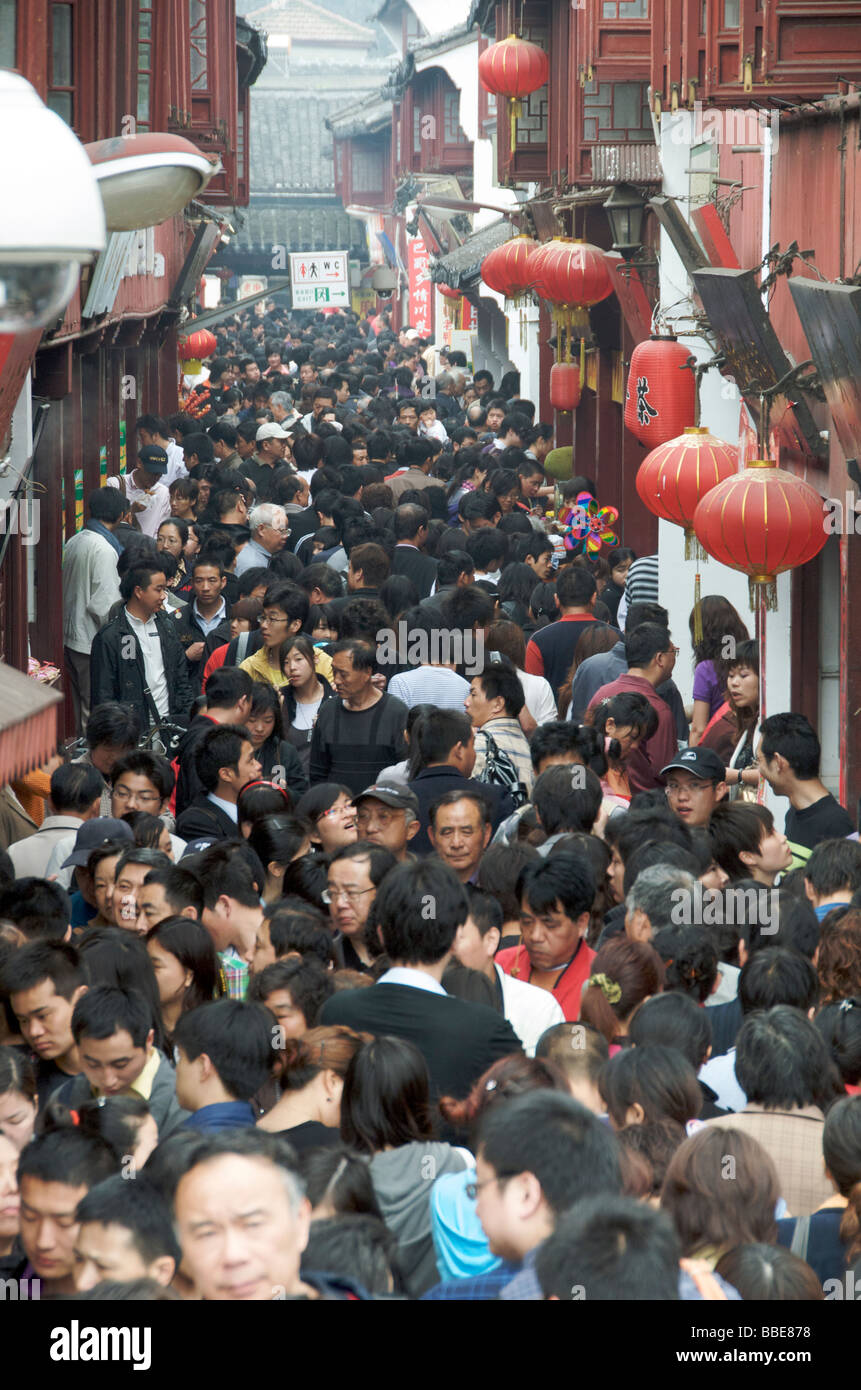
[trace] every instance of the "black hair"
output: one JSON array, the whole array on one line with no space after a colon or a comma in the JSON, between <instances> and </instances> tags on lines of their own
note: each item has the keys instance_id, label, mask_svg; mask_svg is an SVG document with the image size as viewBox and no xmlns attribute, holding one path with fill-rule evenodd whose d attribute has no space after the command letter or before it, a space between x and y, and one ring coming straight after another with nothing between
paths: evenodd
<instances>
[{"instance_id":1,"label":"black hair","mask_svg":"<svg viewBox=\"0 0 861 1390\"><path fill-rule=\"evenodd\" d=\"M58 1130L35 1136L21 1152L17 1170L19 1184L26 1177L45 1183L56 1183L71 1187L84 1186L88 1189L116 1173L117 1158L114 1150L106 1140L96 1135L75 1128Z\"/></svg>"},{"instance_id":2,"label":"black hair","mask_svg":"<svg viewBox=\"0 0 861 1390\"><path fill-rule=\"evenodd\" d=\"M787 761L795 776L802 781L817 778L819 774L821 750L820 742L810 723L804 715L791 712L784 712L770 716L762 721L760 728L762 758L768 762L778 753Z\"/></svg>"},{"instance_id":3,"label":"black hair","mask_svg":"<svg viewBox=\"0 0 861 1390\"><path fill-rule=\"evenodd\" d=\"M13 923L30 940L43 939L60 942L65 935L71 922L72 909L68 893L57 883L35 876L19 877L0 891L0 920Z\"/></svg>"},{"instance_id":4,"label":"black hair","mask_svg":"<svg viewBox=\"0 0 861 1390\"><path fill-rule=\"evenodd\" d=\"M541 1089L515 1098L502 1105L489 1106L481 1119L477 1151L501 1181L525 1172L532 1173L540 1185L544 1199L556 1217L586 1197L620 1194L622 1183L618 1143L609 1128L597 1117L571 1097L555 1091Z\"/></svg>"},{"instance_id":5,"label":"black hair","mask_svg":"<svg viewBox=\"0 0 861 1390\"><path fill-rule=\"evenodd\" d=\"M357 1151L371 1155L385 1149L433 1139L434 1132L431 1118L429 1080L427 1064L420 1050L404 1038L378 1036L354 1053L347 1068L341 1104L341 1135L344 1142Z\"/></svg>"},{"instance_id":6,"label":"black hair","mask_svg":"<svg viewBox=\"0 0 861 1390\"><path fill-rule=\"evenodd\" d=\"M494 658L486 663L481 671L476 673L476 679L480 680L483 693L488 700L503 698L505 717L518 718L525 704L525 698L518 674L512 662L500 653L495 653Z\"/></svg>"},{"instance_id":7,"label":"black hair","mask_svg":"<svg viewBox=\"0 0 861 1390\"><path fill-rule=\"evenodd\" d=\"M309 1240L303 1255L303 1262L309 1268L325 1270L337 1269L340 1275L353 1279L373 1297L407 1296L407 1288L400 1269L397 1240L382 1220L368 1214L351 1213L312 1222Z\"/></svg>"},{"instance_id":8,"label":"black hair","mask_svg":"<svg viewBox=\"0 0 861 1390\"><path fill-rule=\"evenodd\" d=\"M174 1043L192 1062L205 1053L209 1058L222 1086L236 1100L248 1101L269 1079L273 1057L271 1016L261 1004L230 999L222 999L182 1013L174 1030Z\"/></svg>"},{"instance_id":9,"label":"black hair","mask_svg":"<svg viewBox=\"0 0 861 1390\"><path fill-rule=\"evenodd\" d=\"M603 793L599 779L591 769L576 765L555 765L548 768L537 777L532 791L532 801L544 831L549 837L562 831L591 832L601 808Z\"/></svg>"},{"instance_id":10,"label":"black hair","mask_svg":"<svg viewBox=\"0 0 861 1390\"><path fill-rule=\"evenodd\" d=\"M844 838L821 840L812 850L805 866L805 877L816 895L825 898L842 891L853 895L861 886L861 842Z\"/></svg>"},{"instance_id":11,"label":"black hair","mask_svg":"<svg viewBox=\"0 0 861 1390\"><path fill-rule=\"evenodd\" d=\"M427 860L401 863L391 869L378 889L374 905L374 912L384 949L391 960L408 965L436 964L450 951L458 926L463 925L468 914L468 901L465 889L451 869L445 864ZM432 915L428 916L427 905L433 906Z\"/></svg>"},{"instance_id":12,"label":"black hair","mask_svg":"<svg viewBox=\"0 0 861 1390\"><path fill-rule=\"evenodd\" d=\"M258 908L260 895L255 885L254 875L249 862L237 852L242 846L231 847L230 843L217 843L196 855L183 858L183 863L193 870L202 886L205 910L212 910L221 896L232 898L241 906Z\"/></svg>"},{"instance_id":13,"label":"black hair","mask_svg":"<svg viewBox=\"0 0 861 1390\"><path fill-rule=\"evenodd\" d=\"M791 1109L814 1105L824 1109L843 1092L836 1066L829 1055L826 1043L812 1022L797 1008L781 1004L773 1008L754 1011L746 1016L737 1037L735 1069L739 1085L750 1103L770 1108Z\"/></svg>"},{"instance_id":14,"label":"black hair","mask_svg":"<svg viewBox=\"0 0 861 1390\"><path fill-rule=\"evenodd\" d=\"M335 942L326 918L319 912L302 901L282 898L265 910L264 916L268 923L270 940L277 959L297 953L301 956L315 958L326 968L336 964Z\"/></svg>"},{"instance_id":15,"label":"black hair","mask_svg":"<svg viewBox=\"0 0 861 1390\"><path fill-rule=\"evenodd\" d=\"M60 940L41 940L19 947L3 965L2 976L2 991L9 996L31 990L47 979L51 982L57 995L69 1000L76 991L88 982L77 948Z\"/></svg>"},{"instance_id":16,"label":"black hair","mask_svg":"<svg viewBox=\"0 0 861 1390\"><path fill-rule=\"evenodd\" d=\"M247 822L254 824L269 816L284 816L290 812L292 799L288 790L277 783L261 779L244 784L237 799L237 814L240 825ZM278 695L274 688L267 684L255 682L255 686L259 685L271 694L278 704ZM280 720L280 707L276 714L276 731ZM253 704L251 713L255 713Z\"/></svg>"},{"instance_id":17,"label":"black hair","mask_svg":"<svg viewBox=\"0 0 861 1390\"><path fill-rule=\"evenodd\" d=\"M301 1011L309 1028L315 1027L324 1004L334 991L332 972L328 971L317 960L306 958L299 960L284 959L276 961L251 978L248 998L253 1002L265 1004L272 993L279 990L287 990L295 1007Z\"/></svg>"},{"instance_id":18,"label":"black hair","mask_svg":"<svg viewBox=\"0 0 861 1390\"><path fill-rule=\"evenodd\" d=\"M491 825L493 820L491 804L480 786L474 790L468 786L461 790L457 788L444 793L431 802L428 813L430 826L435 829L439 811L444 807L456 804L461 801L465 800L473 802L477 809L484 825Z\"/></svg>"},{"instance_id":19,"label":"black hair","mask_svg":"<svg viewBox=\"0 0 861 1390\"><path fill-rule=\"evenodd\" d=\"M194 762L197 775L206 792L215 792L219 784L219 773L222 768L229 768L236 772L242 753L243 743L251 743L251 737L247 729L241 726L229 725L217 725L207 731L194 749Z\"/></svg>"},{"instance_id":20,"label":"black hair","mask_svg":"<svg viewBox=\"0 0 861 1390\"><path fill-rule=\"evenodd\" d=\"M626 661L629 668L647 668L657 655L666 652L672 644L668 628L651 623L642 623L632 631L627 631L624 639Z\"/></svg>"},{"instance_id":21,"label":"black hair","mask_svg":"<svg viewBox=\"0 0 861 1390\"><path fill-rule=\"evenodd\" d=\"M141 735L140 717L135 709L117 702L109 701L96 706L91 711L86 728L86 740L89 751L104 745L116 748L135 748Z\"/></svg>"},{"instance_id":22,"label":"black hair","mask_svg":"<svg viewBox=\"0 0 861 1390\"><path fill-rule=\"evenodd\" d=\"M700 1007L690 996L676 991L669 991L644 1000L633 1016L628 1029L628 1037L634 1046L656 1044L677 1049L697 1072L705 1062L712 1042L712 1030L708 1010Z\"/></svg>"},{"instance_id":23,"label":"black hair","mask_svg":"<svg viewBox=\"0 0 861 1390\"><path fill-rule=\"evenodd\" d=\"M112 783L114 787L121 776L127 772L134 775L146 777L154 786L159 793L163 802L172 794L175 784L175 776L169 761L166 757L146 749L136 749L126 754L116 762L112 771Z\"/></svg>"},{"instance_id":24,"label":"black hair","mask_svg":"<svg viewBox=\"0 0 861 1390\"><path fill-rule=\"evenodd\" d=\"M526 902L538 915L552 911L558 904L569 918L576 919L591 910L597 887L591 867L583 862L578 854L567 850L528 864L521 870L516 887L517 896L521 906Z\"/></svg>"},{"instance_id":25,"label":"black hair","mask_svg":"<svg viewBox=\"0 0 861 1390\"><path fill-rule=\"evenodd\" d=\"M613 1123L618 1127L624 1126L629 1108L636 1103L642 1108L645 1122L671 1120L683 1130L687 1123L698 1116L702 1107L702 1094L694 1067L677 1048L653 1043L622 1049L610 1058L599 1079L599 1088Z\"/></svg>"},{"instance_id":26,"label":"black hair","mask_svg":"<svg viewBox=\"0 0 861 1390\"><path fill-rule=\"evenodd\" d=\"M153 1027L150 1007L143 993L136 989L126 989L105 985L97 985L89 989L76 1003L72 1017L72 1031L75 1042L80 1043L82 1039L105 1040L120 1031L129 1032L134 1048L143 1048Z\"/></svg>"},{"instance_id":27,"label":"black hair","mask_svg":"<svg viewBox=\"0 0 861 1390\"><path fill-rule=\"evenodd\" d=\"M718 958L716 946L710 936L702 927L687 925L667 925L655 932L652 944L666 965L665 989L669 991L678 990L700 1003L704 1003L713 991L718 972Z\"/></svg>"},{"instance_id":28,"label":"black hair","mask_svg":"<svg viewBox=\"0 0 861 1390\"><path fill-rule=\"evenodd\" d=\"M366 1214L383 1219L375 1192L369 1160L345 1146L336 1146L307 1150L299 1155L300 1172L305 1184L306 1194L313 1208L329 1203L337 1214Z\"/></svg>"},{"instance_id":29,"label":"black hair","mask_svg":"<svg viewBox=\"0 0 861 1390\"><path fill-rule=\"evenodd\" d=\"M206 703L208 709L232 709L241 698L251 698L254 683L249 673L238 667L224 666L213 672L207 683L206 690Z\"/></svg>"},{"instance_id":30,"label":"black hair","mask_svg":"<svg viewBox=\"0 0 861 1390\"><path fill-rule=\"evenodd\" d=\"M271 861L285 867L295 858L297 852L309 837L309 828L307 823L294 816L277 814L255 819L248 837L248 841L266 870Z\"/></svg>"},{"instance_id":31,"label":"black hair","mask_svg":"<svg viewBox=\"0 0 861 1390\"><path fill-rule=\"evenodd\" d=\"M87 507L88 515L91 519L110 525L117 523L125 513L129 511L131 503L124 493L118 488L104 487L92 491L87 497Z\"/></svg>"},{"instance_id":32,"label":"black hair","mask_svg":"<svg viewBox=\"0 0 861 1390\"><path fill-rule=\"evenodd\" d=\"M535 1268L543 1296L564 1301L580 1300L642 1301L646 1294L651 1301L678 1301L681 1246L671 1219L664 1213L629 1197L604 1195L577 1203L576 1209L563 1215L557 1227L538 1249Z\"/></svg>"},{"instance_id":33,"label":"black hair","mask_svg":"<svg viewBox=\"0 0 861 1390\"><path fill-rule=\"evenodd\" d=\"M108 986L122 990L133 989L144 997L149 1010L150 1026L153 1030L155 1046L162 1048L164 1040L159 993L153 968L142 937L132 931L116 927L85 928L78 939L79 958L89 986Z\"/></svg>"},{"instance_id":34,"label":"black hair","mask_svg":"<svg viewBox=\"0 0 861 1390\"><path fill-rule=\"evenodd\" d=\"M144 1263L148 1265L163 1256L170 1256L178 1267L181 1254L173 1229L170 1210L155 1187L142 1175L130 1184L122 1175L114 1175L92 1187L79 1204L76 1215L78 1223L96 1223L106 1226L114 1224L130 1232L133 1246Z\"/></svg>"},{"instance_id":35,"label":"black hair","mask_svg":"<svg viewBox=\"0 0 861 1390\"><path fill-rule=\"evenodd\" d=\"M816 1004L820 987L817 971L809 960L799 952L788 947L770 946L757 952L749 958L742 970L738 982L738 999L743 1014L747 1016L756 1011L769 1010L778 1005L790 1006L806 1012Z\"/></svg>"},{"instance_id":36,"label":"black hair","mask_svg":"<svg viewBox=\"0 0 861 1390\"><path fill-rule=\"evenodd\" d=\"M824 1040L845 1084L849 1086L857 1086L861 1080L861 997L855 996L823 1005L814 1016L814 1023Z\"/></svg>"},{"instance_id":37,"label":"black hair","mask_svg":"<svg viewBox=\"0 0 861 1390\"><path fill-rule=\"evenodd\" d=\"M182 1013L199 1007L220 996L223 990L219 960L211 936L201 922L184 916L173 916L160 921L149 933L146 942L155 942L175 958L183 968L192 972L192 979L182 996Z\"/></svg>"},{"instance_id":38,"label":"black hair","mask_svg":"<svg viewBox=\"0 0 861 1390\"><path fill-rule=\"evenodd\" d=\"M172 913L179 915L187 908L194 908L198 918L202 915L204 900L201 885L197 877L184 862L180 864L171 864L150 869L144 880L144 885L158 885L162 887L165 900Z\"/></svg>"},{"instance_id":39,"label":"black hair","mask_svg":"<svg viewBox=\"0 0 861 1390\"><path fill-rule=\"evenodd\" d=\"M537 726L530 737L530 751L533 767L537 774L541 762L548 757L575 752L582 758L578 726L570 721L553 720Z\"/></svg>"}]
</instances>

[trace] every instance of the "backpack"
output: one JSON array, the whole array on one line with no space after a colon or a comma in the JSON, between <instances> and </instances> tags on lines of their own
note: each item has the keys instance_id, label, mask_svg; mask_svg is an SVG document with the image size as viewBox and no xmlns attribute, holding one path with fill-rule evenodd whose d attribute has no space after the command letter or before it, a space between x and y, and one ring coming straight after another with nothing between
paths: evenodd
<instances>
[{"instance_id":1,"label":"backpack","mask_svg":"<svg viewBox=\"0 0 861 1390\"><path fill-rule=\"evenodd\" d=\"M508 791L516 809L525 804L529 799L526 787L519 779L515 765L509 754L500 749L492 735L485 730L486 748L486 756L483 772L476 780L499 787Z\"/></svg>"}]
</instances>

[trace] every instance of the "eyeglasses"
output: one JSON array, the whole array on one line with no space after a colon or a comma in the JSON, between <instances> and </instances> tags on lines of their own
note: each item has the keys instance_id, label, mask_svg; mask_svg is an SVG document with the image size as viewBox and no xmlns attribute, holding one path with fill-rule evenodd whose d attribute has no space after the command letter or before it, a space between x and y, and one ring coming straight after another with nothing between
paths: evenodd
<instances>
[{"instance_id":1,"label":"eyeglasses","mask_svg":"<svg viewBox=\"0 0 861 1390\"><path fill-rule=\"evenodd\" d=\"M352 904L355 904L360 897L376 890L372 887L364 890L350 889L339 889L335 888L323 890L321 896L323 902L329 905L341 899L345 899Z\"/></svg>"},{"instance_id":2,"label":"eyeglasses","mask_svg":"<svg viewBox=\"0 0 861 1390\"><path fill-rule=\"evenodd\" d=\"M686 791L693 795L701 795L713 788L713 784L709 781L704 781L688 785L689 786L681 785L675 782L667 783L665 789L666 795L676 795L682 792Z\"/></svg>"},{"instance_id":3,"label":"eyeglasses","mask_svg":"<svg viewBox=\"0 0 861 1390\"><path fill-rule=\"evenodd\" d=\"M113 789L112 796L121 802L125 802L136 796L142 803L153 804L160 804L162 799L158 792L137 792L121 786Z\"/></svg>"}]
</instances>

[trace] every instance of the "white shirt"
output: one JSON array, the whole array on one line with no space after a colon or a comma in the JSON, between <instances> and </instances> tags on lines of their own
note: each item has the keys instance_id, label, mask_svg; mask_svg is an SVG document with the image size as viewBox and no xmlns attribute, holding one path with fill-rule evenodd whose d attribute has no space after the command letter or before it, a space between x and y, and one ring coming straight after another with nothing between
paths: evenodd
<instances>
[{"instance_id":1,"label":"white shirt","mask_svg":"<svg viewBox=\"0 0 861 1390\"><path fill-rule=\"evenodd\" d=\"M527 1055L534 1056L538 1040L547 1029L565 1021L564 1013L559 1003L550 992L506 974L496 963L494 967L502 989L504 1015L519 1038Z\"/></svg>"},{"instance_id":2,"label":"white shirt","mask_svg":"<svg viewBox=\"0 0 861 1390\"><path fill-rule=\"evenodd\" d=\"M142 489L135 482L131 472L124 473L125 494L130 503L143 503L144 510L133 513L143 534L156 538L159 527L171 514L171 504L168 489L162 482L158 482L149 490ZM109 477L106 484L122 491L118 477Z\"/></svg>"},{"instance_id":3,"label":"white shirt","mask_svg":"<svg viewBox=\"0 0 861 1390\"><path fill-rule=\"evenodd\" d=\"M469 683L455 672L447 668L422 665L410 671L394 675L387 685L387 692L400 700L410 709L417 704L430 703L441 709L452 709L462 713L464 702L470 691Z\"/></svg>"},{"instance_id":4,"label":"white shirt","mask_svg":"<svg viewBox=\"0 0 861 1390\"><path fill-rule=\"evenodd\" d=\"M207 799L215 805L235 823L238 824L238 815L236 803L227 801L217 796L213 793L209 793Z\"/></svg>"},{"instance_id":5,"label":"white shirt","mask_svg":"<svg viewBox=\"0 0 861 1390\"><path fill-rule=\"evenodd\" d=\"M517 673L524 695L527 709L538 725L557 720L558 716L556 704L550 684L544 677L533 675L519 669Z\"/></svg>"},{"instance_id":6,"label":"white shirt","mask_svg":"<svg viewBox=\"0 0 861 1390\"><path fill-rule=\"evenodd\" d=\"M447 992L435 978L422 970L402 967L392 967L378 979L377 984L388 983L409 986L447 997Z\"/></svg>"},{"instance_id":7,"label":"white shirt","mask_svg":"<svg viewBox=\"0 0 861 1390\"><path fill-rule=\"evenodd\" d=\"M155 705L162 718L166 718L170 711L168 690L158 627L154 616L145 623L133 616L126 607L125 613L129 623L139 643L143 656L146 680Z\"/></svg>"},{"instance_id":8,"label":"white shirt","mask_svg":"<svg viewBox=\"0 0 861 1390\"><path fill-rule=\"evenodd\" d=\"M169 488L172 483L178 479L189 475L184 462L184 453L182 447L176 444L175 439L170 439L164 447L168 457L168 468L163 480L164 485Z\"/></svg>"}]
</instances>

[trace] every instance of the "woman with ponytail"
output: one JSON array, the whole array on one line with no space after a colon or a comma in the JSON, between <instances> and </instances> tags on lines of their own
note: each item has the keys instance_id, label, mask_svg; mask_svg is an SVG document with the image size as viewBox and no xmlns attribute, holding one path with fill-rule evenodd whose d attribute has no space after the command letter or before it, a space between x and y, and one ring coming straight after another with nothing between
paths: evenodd
<instances>
[{"instance_id":1,"label":"woman with ponytail","mask_svg":"<svg viewBox=\"0 0 861 1390\"><path fill-rule=\"evenodd\" d=\"M41 1131L45 1133L74 1127L103 1139L114 1150L117 1160L117 1168L124 1176L135 1177L158 1144L158 1128L146 1102L135 1094L90 1098L71 1110L55 1098L46 1105L40 1124Z\"/></svg>"},{"instance_id":2,"label":"woman with ponytail","mask_svg":"<svg viewBox=\"0 0 861 1390\"><path fill-rule=\"evenodd\" d=\"M657 732L658 722L654 708L644 696L634 692L624 692L612 697L605 698L586 716L603 741L607 762L607 770L601 782L605 798L624 811L629 808L632 793L628 778L626 764L631 753L644 741L650 738Z\"/></svg>"},{"instance_id":3,"label":"woman with ponytail","mask_svg":"<svg viewBox=\"0 0 861 1390\"><path fill-rule=\"evenodd\" d=\"M822 1147L827 1176L835 1188L835 1194L808 1217L781 1219L778 1223L778 1244L789 1248L809 1264L823 1283L826 1296L850 1297L845 1288L847 1265L854 1265L861 1255L861 1096L848 1096L832 1105L825 1118ZM840 1293L835 1286L828 1287L827 1280L839 1280Z\"/></svg>"},{"instance_id":4,"label":"woman with ponytail","mask_svg":"<svg viewBox=\"0 0 861 1390\"><path fill-rule=\"evenodd\" d=\"M611 1058L624 1045L630 1021L635 1011L644 1000L663 991L665 970L661 959L649 944L630 940L625 936L618 936L611 939L598 953L592 963L591 974L582 991L579 1019L604 1035L609 1045Z\"/></svg>"},{"instance_id":5,"label":"woman with ponytail","mask_svg":"<svg viewBox=\"0 0 861 1390\"><path fill-rule=\"evenodd\" d=\"M359 1034L344 1026L314 1027L299 1038L287 1038L280 1056L282 1094L277 1102L258 1122L259 1127L281 1135L300 1153L310 1149L340 1146L341 1097L348 1066L354 1057L371 1039L370 1034Z\"/></svg>"}]
</instances>

